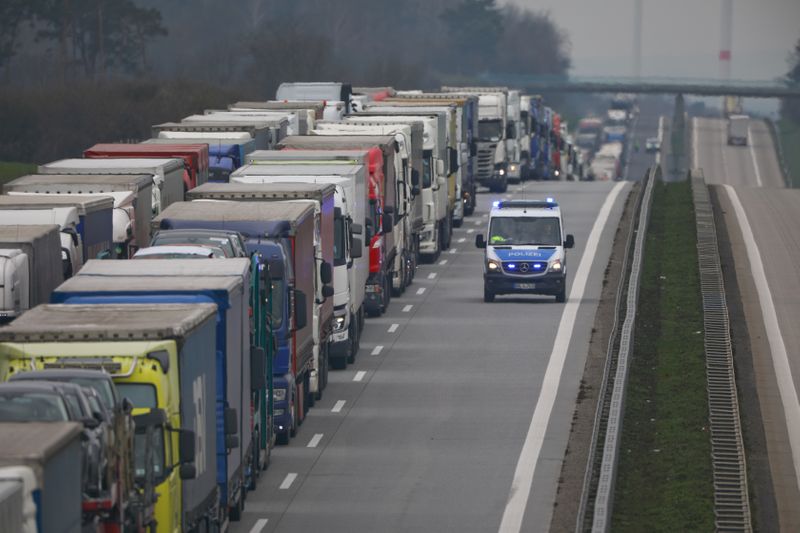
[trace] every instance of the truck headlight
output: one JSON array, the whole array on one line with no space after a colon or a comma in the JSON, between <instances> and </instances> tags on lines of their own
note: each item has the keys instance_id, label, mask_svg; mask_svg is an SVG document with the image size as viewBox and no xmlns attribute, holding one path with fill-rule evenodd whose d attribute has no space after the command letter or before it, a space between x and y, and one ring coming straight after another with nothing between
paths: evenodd
<instances>
[{"instance_id":1,"label":"truck headlight","mask_svg":"<svg viewBox=\"0 0 800 533\"><path fill-rule=\"evenodd\" d=\"M500 176L504 176L505 174L505 170L501 168L500 170L499 168L499 174Z\"/></svg>"},{"instance_id":2,"label":"truck headlight","mask_svg":"<svg viewBox=\"0 0 800 533\"><path fill-rule=\"evenodd\" d=\"M487 269L490 271L496 271L500 270L501 266L499 262L495 260L491 259L490 258L487 262Z\"/></svg>"},{"instance_id":3,"label":"truck headlight","mask_svg":"<svg viewBox=\"0 0 800 533\"><path fill-rule=\"evenodd\" d=\"M517 170L517 165L513 164L511 165L510 166L510 171L513 172Z\"/></svg>"},{"instance_id":4,"label":"truck headlight","mask_svg":"<svg viewBox=\"0 0 800 533\"><path fill-rule=\"evenodd\" d=\"M286 401L287 389L279 388L275 388L273 392L273 400L276 401Z\"/></svg>"},{"instance_id":5,"label":"truck headlight","mask_svg":"<svg viewBox=\"0 0 800 533\"><path fill-rule=\"evenodd\" d=\"M550 265L550 269L549 267L550 272L561 272L563 267L561 262L559 259L555 259Z\"/></svg>"},{"instance_id":6,"label":"truck headlight","mask_svg":"<svg viewBox=\"0 0 800 533\"><path fill-rule=\"evenodd\" d=\"M333 327L333 331L336 332L342 331L345 327L346 318L346 314L341 316L335 316L334 319Z\"/></svg>"}]
</instances>

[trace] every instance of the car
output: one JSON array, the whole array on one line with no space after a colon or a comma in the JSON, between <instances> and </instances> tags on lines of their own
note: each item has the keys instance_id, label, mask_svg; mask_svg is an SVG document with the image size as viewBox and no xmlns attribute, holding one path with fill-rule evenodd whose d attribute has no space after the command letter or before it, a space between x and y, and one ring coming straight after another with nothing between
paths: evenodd
<instances>
[{"instance_id":1,"label":"car","mask_svg":"<svg viewBox=\"0 0 800 533\"><path fill-rule=\"evenodd\" d=\"M661 148L661 140L657 137L650 137L646 139L645 146L647 153L652 153L659 152Z\"/></svg>"},{"instance_id":2,"label":"car","mask_svg":"<svg viewBox=\"0 0 800 533\"><path fill-rule=\"evenodd\" d=\"M565 235L560 207L552 197L544 200L511 200L495 202L489 216L488 241L482 233L476 236L476 247L485 249L484 264L484 302L493 302L497 294L531 294L555 296L556 302L564 302L566 298L567 265L565 250L574 247L574 236L569 234Z\"/></svg>"}]
</instances>

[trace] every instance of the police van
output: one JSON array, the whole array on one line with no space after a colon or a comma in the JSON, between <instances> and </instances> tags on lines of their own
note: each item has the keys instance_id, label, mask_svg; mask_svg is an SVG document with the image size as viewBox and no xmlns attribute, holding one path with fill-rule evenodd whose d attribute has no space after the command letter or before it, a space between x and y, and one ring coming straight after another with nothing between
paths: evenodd
<instances>
[{"instance_id":1,"label":"police van","mask_svg":"<svg viewBox=\"0 0 800 533\"><path fill-rule=\"evenodd\" d=\"M481 234L476 235L476 247L486 250L483 268L484 276L484 302L492 302L497 294L535 294L555 296L557 302L565 302L567 269L565 250L574 246L574 236L569 234L565 236L560 208L552 197L545 200L513 200L494 202L489 219L488 238Z\"/></svg>"}]
</instances>

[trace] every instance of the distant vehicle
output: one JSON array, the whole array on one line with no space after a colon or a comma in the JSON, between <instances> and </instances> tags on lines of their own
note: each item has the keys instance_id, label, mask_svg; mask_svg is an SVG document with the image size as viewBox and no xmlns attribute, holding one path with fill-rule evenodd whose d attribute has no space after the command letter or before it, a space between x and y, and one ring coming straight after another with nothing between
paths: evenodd
<instances>
[{"instance_id":1,"label":"distant vehicle","mask_svg":"<svg viewBox=\"0 0 800 533\"><path fill-rule=\"evenodd\" d=\"M748 137L749 119L749 115L731 115L728 120L727 137L727 141L728 145L737 145L746 146L748 142L747 137Z\"/></svg>"},{"instance_id":2,"label":"distant vehicle","mask_svg":"<svg viewBox=\"0 0 800 533\"><path fill-rule=\"evenodd\" d=\"M650 137L646 139L645 147L647 153L653 153L661 151L661 140L657 137Z\"/></svg>"},{"instance_id":3,"label":"distant vehicle","mask_svg":"<svg viewBox=\"0 0 800 533\"><path fill-rule=\"evenodd\" d=\"M493 302L496 294L539 294L555 296L556 302L564 302L566 298L566 257L565 250L574 246L574 236L564 234L563 222L558 204L551 197L544 200L514 200L495 202L490 214L488 242L482 233L476 236L476 247L485 249L484 264L484 302Z\"/></svg>"},{"instance_id":4,"label":"distant vehicle","mask_svg":"<svg viewBox=\"0 0 800 533\"><path fill-rule=\"evenodd\" d=\"M203 246L179 245L171 245L167 246L154 246L138 250L132 259L196 259L219 258L224 258L225 255L221 248L215 248Z\"/></svg>"},{"instance_id":5,"label":"distant vehicle","mask_svg":"<svg viewBox=\"0 0 800 533\"><path fill-rule=\"evenodd\" d=\"M603 143L612 143L614 142L625 143L627 134L627 130L626 126L622 125L616 125L612 126L607 126L603 128Z\"/></svg>"},{"instance_id":6,"label":"distant vehicle","mask_svg":"<svg viewBox=\"0 0 800 533\"><path fill-rule=\"evenodd\" d=\"M623 125L627 122L628 118L628 112L623 109L609 109L607 112L606 123L610 125Z\"/></svg>"}]
</instances>

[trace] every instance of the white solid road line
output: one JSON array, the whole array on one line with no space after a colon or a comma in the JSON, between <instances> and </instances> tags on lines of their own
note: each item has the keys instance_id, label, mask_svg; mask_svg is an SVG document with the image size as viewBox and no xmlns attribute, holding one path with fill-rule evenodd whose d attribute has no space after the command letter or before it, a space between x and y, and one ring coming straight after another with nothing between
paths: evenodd
<instances>
[{"instance_id":1,"label":"white solid road line","mask_svg":"<svg viewBox=\"0 0 800 533\"><path fill-rule=\"evenodd\" d=\"M439 262L440 267L441 266L442 266L446 265L448 261L447 259L444 259Z\"/></svg>"},{"instance_id":2,"label":"white solid road line","mask_svg":"<svg viewBox=\"0 0 800 533\"><path fill-rule=\"evenodd\" d=\"M258 519L250 530L249 533L261 533L267 524L268 523L268 519Z\"/></svg>"},{"instance_id":3,"label":"white solid road line","mask_svg":"<svg viewBox=\"0 0 800 533\"><path fill-rule=\"evenodd\" d=\"M323 437L323 433L316 433L312 438L307 445L308 448L316 448L320 442Z\"/></svg>"},{"instance_id":4,"label":"white solid road line","mask_svg":"<svg viewBox=\"0 0 800 533\"><path fill-rule=\"evenodd\" d=\"M298 475L297 473L289 473L279 487L279 489L284 490L286 490L290 488L293 483L296 479Z\"/></svg>"},{"instance_id":5,"label":"white solid road line","mask_svg":"<svg viewBox=\"0 0 800 533\"><path fill-rule=\"evenodd\" d=\"M418 295L423 295L426 290L426 288L424 287L422 287L418 289L416 293Z\"/></svg>"},{"instance_id":6,"label":"white solid road line","mask_svg":"<svg viewBox=\"0 0 800 533\"><path fill-rule=\"evenodd\" d=\"M389 332L387 333L394 333L399 328L399 324L395 323L394 323L392 324L391 324L387 331Z\"/></svg>"},{"instance_id":7,"label":"white solid road line","mask_svg":"<svg viewBox=\"0 0 800 533\"><path fill-rule=\"evenodd\" d=\"M729 185L724 186L735 212L746 248L752 276L756 287L765 328L768 340L779 391L784 410L797 483L800 488L800 404L793 380L785 344L781 332L773 300L758 247L744 209L734 188Z\"/></svg>"},{"instance_id":8,"label":"white solid road line","mask_svg":"<svg viewBox=\"0 0 800 533\"><path fill-rule=\"evenodd\" d=\"M379 355L383 349L384 348L383 345L378 345L374 347L371 353L371 355Z\"/></svg>"},{"instance_id":9,"label":"white solid road line","mask_svg":"<svg viewBox=\"0 0 800 533\"><path fill-rule=\"evenodd\" d=\"M699 121L697 117L692 117L692 168L702 168L699 162L699 154L698 147L699 131L698 127ZM662 127L662 122L660 122L659 127Z\"/></svg>"},{"instance_id":10,"label":"white solid road line","mask_svg":"<svg viewBox=\"0 0 800 533\"><path fill-rule=\"evenodd\" d=\"M500 533L520 533L532 485L536 467L555 401L576 319L602 233L617 197L626 184L619 182L609 192L598 214L588 238L579 266L574 276L568 300L564 307L545 374L542 380L542 388L532 416L525 441L518 460L509 494L499 529Z\"/></svg>"},{"instance_id":11,"label":"white solid road line","mask_svg":"<svg viewBox=\"0 0 800 533\"><path fill-rule=\"evenodd\" d=\"M406 312L404 313L410 312L413 307L413 305L412 304L408 304L403 307L402 312Z\"/></svg>"},{"instance_id":12,"label":"white solid road line","mask_svg":"<svg viewBox=\"0 0 800 533\"><path fill-rule=\"evenodd\" d=\"M428 279L434 279L438 276L437 275L434 271L434 273L429 273L428 275Z\"/></svg>"},{"instance_id":13,"label":"white solid road line","mask_svg":"<svg viewBox=\"0 0 800 533\"><path fill-rule=\"evenodd\" d=\"M657 137L659 144L659 148L656 152L655 157L655 164L660 166L661 158L661 147L663 143L663 136L664 116L660 114L658 122L658 130ZM693 126L695 124L693 121Z\"/></svg>"},{"instance_id":14,"label":"white solid road line","mask_svg":"<svg viewBox=\"0 0 800 533\"><path fill-rule=\"evenodd\" d=\"M756 179L758 187L762 187L763 185L755 151L754 148L752 139L751 130L749 123L748 122L747 137L747 141L749 146L749 150L753 161L755 171Z\"/></svg>"},{"instance_id":15,"label":"white solid road line","mask_svg":"<svg viewBox=\"0 0 800 533\"><path fill-rule=\"evenodd\" d=\"M345 400L341 400L337 401L333 407L332 406L331 412L336 413L340 413L343 408L346 402Z\"/></svg>"},{"instance_id":16,"label":"white solid road line","mask_svg":"<svg viewBox=\"0 0 800 533\"><path fill-rule=\"evenodd\" d=\"M361 382L366 375L366 371L358 371L355 375L353 379L354 382Z\"/></svg>"}]
</instances>

